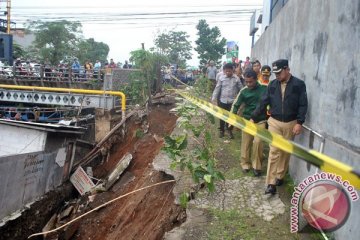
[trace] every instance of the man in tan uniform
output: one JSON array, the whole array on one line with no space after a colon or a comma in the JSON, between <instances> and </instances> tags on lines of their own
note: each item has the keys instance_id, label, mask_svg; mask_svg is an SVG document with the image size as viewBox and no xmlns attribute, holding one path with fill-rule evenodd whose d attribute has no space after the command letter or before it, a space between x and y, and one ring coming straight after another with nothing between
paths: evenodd
<instances>
[{"instance_id":1,"label":"man in tan uniform","mask_svg":"<svg viewBox=\"0 0 360 240\"><path fill-rule=\"evenodd\" d=\"M269 111L271 116L268 120L269 131L274 132L281 135L285 138L291 140L302 131L302 125L305 121L305 117L308 105L305 82L295 77L290 73L290 69L288 65L288 60L284 59L280 59L272 63L272 65L276 78L277 79L270 82L265 93L262 97L259 104L252 114L252 120L254 120L265 110L268 105L271 107ZM264 194L276 194L276 186L279 186L283 184L283 180L288 169L290 154L282 151L274 146L270 146L270 148L266 181L267 187Z\"/></svg>"}]
</instances>

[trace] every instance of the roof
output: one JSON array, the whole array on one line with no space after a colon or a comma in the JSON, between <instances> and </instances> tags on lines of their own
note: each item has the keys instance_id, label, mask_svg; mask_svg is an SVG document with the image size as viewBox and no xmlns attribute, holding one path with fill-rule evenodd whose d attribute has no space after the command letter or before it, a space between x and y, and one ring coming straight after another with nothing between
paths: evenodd
<instances>
[{"instance_id":1,"label":"roof","mask_svg":"<svg viewBox=\"0 0 360 240\"><path fill-rule=\"evenodd\" d=\"M44 131L51 132L71 133L72 134L83 134L85 129L84 127L69 126L57 124L43 123L38 123L21 121L2 119L0 119L0 125L2 124L6 125L19 127Z\"/></svg>"}]
</instances>

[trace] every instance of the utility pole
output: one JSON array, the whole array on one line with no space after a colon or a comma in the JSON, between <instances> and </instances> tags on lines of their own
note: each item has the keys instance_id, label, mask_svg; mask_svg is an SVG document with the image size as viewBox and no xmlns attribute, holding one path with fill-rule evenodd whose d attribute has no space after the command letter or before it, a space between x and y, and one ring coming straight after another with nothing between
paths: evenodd
<instances>
[{"instance_id":1,"label":"utility pole","mask_svg":"<svg viewBox=\"0 0 360 240\"><path fill-rule=\"evenodd\" d=\"M10 34L10 12L11 4L11 0L7 0L7 34Z\"/></svg>"}]
</instances>

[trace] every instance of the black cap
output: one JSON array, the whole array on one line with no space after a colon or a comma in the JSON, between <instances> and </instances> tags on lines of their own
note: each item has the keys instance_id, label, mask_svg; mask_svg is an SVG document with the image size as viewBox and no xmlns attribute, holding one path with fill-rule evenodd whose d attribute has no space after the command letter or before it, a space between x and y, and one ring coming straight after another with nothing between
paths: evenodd
<instances>
[{"instance_id":1,"label":"black cap","mask_svg":"<svg viewBox=\"0 0 360 240\"><path fill-rule=\"evenodd\" d=\"M262 75L270 76L271 74L271 70L270 66L267 65L264 65L263 67L262 65L261 72Z\"/></svg>"},{"instance_id":2,"label":"black cap","mask_svg":"<svg viewBox=\"0 0 360 240\"><path fill-rule=\"evenodd\" d=\"M281 59L274 61L272 64L273 69L271 70L275 73L278 73L282 71L284 69L288 67L288 60L286 59Z\"/></svg>"}]
</instances>

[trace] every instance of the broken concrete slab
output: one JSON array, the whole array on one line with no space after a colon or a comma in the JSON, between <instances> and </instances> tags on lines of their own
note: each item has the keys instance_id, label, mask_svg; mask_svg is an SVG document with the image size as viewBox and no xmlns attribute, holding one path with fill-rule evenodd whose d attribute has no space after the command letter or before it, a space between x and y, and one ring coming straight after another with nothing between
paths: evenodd
<instances>
[{"instance_id":1,"label":"broken concrete slab","mask_svg":"<svg viewBox=\"0 0 360 240\"><path fill-rule=\"evenodd\" d=\"M107 178L104 186L106 191L109 190L112 185L118 180L120 176L129 165L133 157L130 153L126 153L120 160L113 171L110 174Z\"/></svg>"},{"instance_id":2,"label":"broken concrete slab","mask_svg":"<svg viewBox=\"0 0 360 240\"><path fill-rule=\"evenodd\" d=\"M132 182L135 178L134 174L130 172L126 171L123 176L121 176L120 180L114 184L112 188L111 189L112 192L116 192L120 190L125 187L128 183Z\"/></svg>"}]
</instances>

